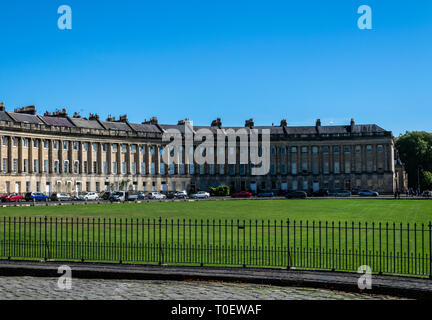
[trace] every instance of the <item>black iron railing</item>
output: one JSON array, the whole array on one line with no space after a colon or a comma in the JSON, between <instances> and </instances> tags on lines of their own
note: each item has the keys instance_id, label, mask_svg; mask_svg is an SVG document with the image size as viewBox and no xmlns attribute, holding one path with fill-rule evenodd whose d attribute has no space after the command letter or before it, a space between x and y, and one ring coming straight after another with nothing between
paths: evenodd
<instances>
[{"instance_id":1,"label":"black iron railing","mask_svg":"<svg viewBox=\"0 0 432 320\"><path fill-rule=\"evenodd\" d=\"M367 265L376 273L382 273L423 276L432 276L432 251L431 224L361 223L348 222L236 220L189 220L105 218L29 218L5 217L0 219L0 259L32 259L143 263L193 265L214 265L256 267L273 267L357 271L360 266Z\"/></svg>"}]
</instances>

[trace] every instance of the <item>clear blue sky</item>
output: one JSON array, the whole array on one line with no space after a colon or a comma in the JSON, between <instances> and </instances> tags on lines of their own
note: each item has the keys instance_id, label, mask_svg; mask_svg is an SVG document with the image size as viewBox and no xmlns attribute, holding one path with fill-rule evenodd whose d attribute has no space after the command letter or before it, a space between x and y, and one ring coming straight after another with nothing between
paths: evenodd
<instances>
[{"instance_id":1,"label":"clear blue sky","mask_svg":"<svg viewBox=\"0 0 432 320\"><path fill-rule=\"evenodd\" d=\"M0 1L0 101L4 101L8 110L25 105L36 104L39 113L66 107L71 115L76 110L86 117L90 111L98 113L104 120L109 113L115 116L127 113L130 121L139 122L156 115L161 123L176 123L179 119L190 118L198 125L207 125L217 117L221 117L224 125L243 125L245 119L254 118L256 125L278 124L283 117L292 125L313 125L317 117L325 124L346 124L352 116L359 123L376 123L397 135L406 130L431 130L432 102L432 0L399 1L377 0L280 1L230 0L122 1L36 0L30 1ZM72 7L73 30L63 32L57 28L57 8L64 3ZM371 6L373 13L373 30L358 30L357 25L357 8L364 4Z\"/></svg>"}]
</instances>

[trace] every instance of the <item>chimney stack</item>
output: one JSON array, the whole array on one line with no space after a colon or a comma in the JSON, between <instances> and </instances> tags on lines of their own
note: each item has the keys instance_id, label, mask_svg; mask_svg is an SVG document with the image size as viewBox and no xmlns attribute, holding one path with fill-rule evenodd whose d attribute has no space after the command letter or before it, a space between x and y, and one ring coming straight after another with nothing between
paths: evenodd
<instances>
[{"instance_id":1,"label":"chimney stack","mask_svg":"<svg viewBox=\"0 0 432 320\"><path fill-rule=\"evenodd\" d=\"M282 127L287 126L287 120L286 119L282 119L280 123L281 128Z\"/></svg>"},{"instance_id":2,"label":"chimney stack","mask_svg":"<svg viewBox=\"0 0 432 320\"><path fill-rule=\"evenodd\" d=\"M110 115L109 115L107 119L105 120L108 122L115 122L116 121L115 117L114 117Z\"/></svg>"},{"instance_id":3,"label":"chimney stack","mask_svg":"<svg viewBox=\"0 0 432 320\"><path fill-rule=\"evenodd\" d=\"M214 127L219 127L219 129L222 125L221 118L217 118L217 119L212 121L211 126Z\"/></svg>"},{"instance_id":4,"label":"chimney stack","mask_svg":"<svg viewBox=\"0 0 432 320\"><path fill-rule=\"evenodd\" d=\"M353 118L352 117L350 124L350 131L351 133L355 131L354 130L355 122Z\"/></svg>"},{"instance_id":5,"label":"chimney stack","mask_svg":"<svg viewBox=\"0 0 432 320\"><path fill-rule=\"evenodd\" d=\"M81 117L78 112L74 112L73 117L74 118L81 118Z\"/></svg>"},{"instance_id":6,"label":"chimney stack","mask_svg":"<svg viewBox=\"0 0 432 320\"><path fill-rule=\"evenodd\" d=\"M119 117L119 122L127 122L128 121L127 116L128 115L123 115Z\"/></svg>"},{"instance_id":7,"label":"chimney stack","mask_svg":"<svg viewBox=\"0 0 432 320\"><path fill-rule=\"evenodd\" d=\"M322 120L318 119L316 121L316 128L322 127L321 126L321 121Z\"/></svg>"},{"instance_id":8,"label":"chimney stack","mask_svg":"<svg viewBox=\"0 0 432 320\"><path fill-rule=\"evenodd\" d=\"M33 105L29 106L27 106L20 108L15 109L14 112L19 113L25 114L36 115L36 107Z\"/></svg>"},{"instance_id":9,"label":"chimney stack","mask_svg":"<svg viewBox=\"0 0 432 320\"><path fill-rule=\"evenodd\" d=\"M0 111L5 111L5 109L4 102L0 102Z\"/></svg>"},{"instance_id":10,"label":"chimney stack","mask_svg":"<svg viewBox=\"0 0 432 320\"><path fill-rule=\"evenodd\" d=\"M96 114L90 113L89 116L89 120L99 120L99 115L95 113Z\"/></svg>"},{"instance_id":11,"label":"chimney stack","mask_svg":"<svg viewBox=\"0 0 432 320\"><path fill-rule=\"evenodd\" d=\"M250 128L254 127L254 122L253 118L250 119L245 121L245 127L249 127Z\"/></svg>"}]
</instances>

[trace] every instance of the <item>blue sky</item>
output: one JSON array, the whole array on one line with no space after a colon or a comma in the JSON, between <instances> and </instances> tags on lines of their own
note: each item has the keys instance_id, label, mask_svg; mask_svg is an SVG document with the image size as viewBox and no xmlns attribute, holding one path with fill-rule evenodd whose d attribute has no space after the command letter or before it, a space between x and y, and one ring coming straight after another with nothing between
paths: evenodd
<instances>
[{"instance_id":1,"label":"blue sky","mask_svg":"<svg viewBox=\"0 0 432 320\"><path fill-rule=\"evenodd\" d=\"M344 124L354 117L357 123L376 123L397 135L408 130L431 130L432 102L432 0L398 1L379 0L287 1L224 0L176 1L117 1L45 0L41 1L2 1L0 5L0 101L4 101L8 110L21 106L35 104L39 113L66 107L71 115L75 110L85 116L94 111L104 119L110 114L117 116L127 113L130 121L139 122L156 115L161 123L176 123L179 119L190 118L198 125L206 125L220 116L224 125L243 125L245 119L254 118L256 125L278 124L283 117L292 125L312 125L318 117L325 124ZM57 8L64 3L72 8L73 30L60 31L57 27ZM370 5L373 15L373 30L357 29L358 7L363 4Z\"/></svg>"}]
</instances>

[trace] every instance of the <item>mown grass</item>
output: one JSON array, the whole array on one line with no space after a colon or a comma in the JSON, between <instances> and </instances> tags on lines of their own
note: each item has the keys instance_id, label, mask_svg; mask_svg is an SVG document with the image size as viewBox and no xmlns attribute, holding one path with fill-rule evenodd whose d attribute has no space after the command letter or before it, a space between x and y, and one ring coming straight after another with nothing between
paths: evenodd
<instances>
[{"instance_id":1,"label":"mown grass","mask_svg":"<svg viewBox=\"0 0 432 320\"><path fill-rule=\"evenodd\" d=\"M173 202L130 203L122 204L104 204L24 207L0 207L0 217L83 217L106 218L149 218L207 220L226 220L287 220L351 222L386 223L409 223L426 224L432 220L432 201L424 200L392 200L370 199L315 199L311 200L257 200Z\"/></svg>"}]
</instances>

